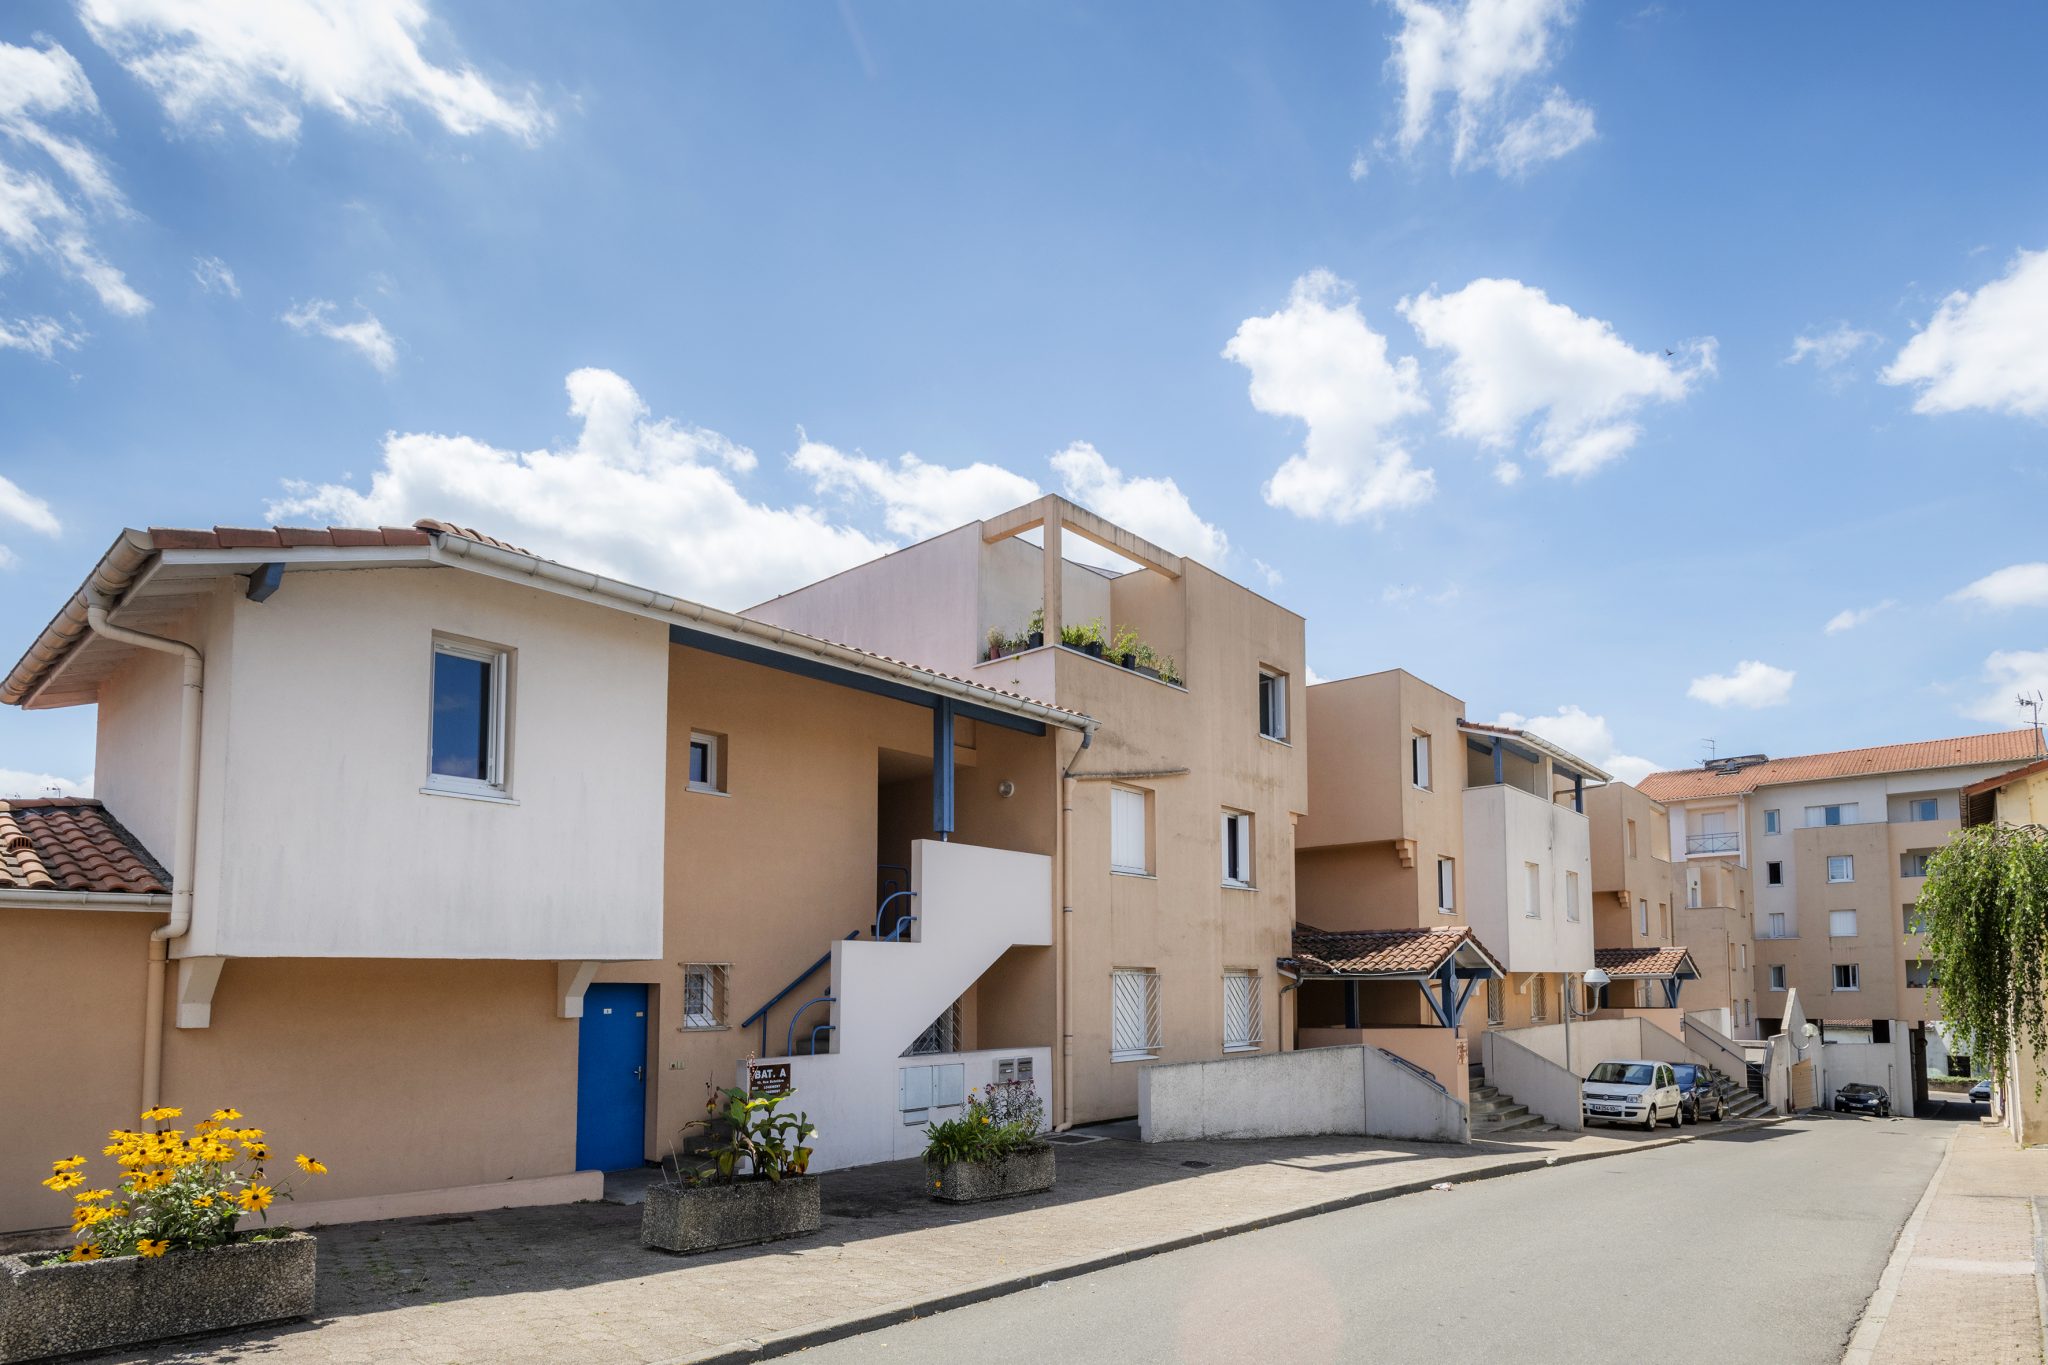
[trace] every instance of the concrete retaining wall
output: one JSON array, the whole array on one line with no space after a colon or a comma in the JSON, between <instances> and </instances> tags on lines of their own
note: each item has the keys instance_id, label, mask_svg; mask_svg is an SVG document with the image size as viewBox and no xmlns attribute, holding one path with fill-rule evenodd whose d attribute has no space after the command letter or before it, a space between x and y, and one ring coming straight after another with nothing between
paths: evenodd
<instances>
[{"instance_id":1,"label":"concrete retaining wall","mask_svg":"<svg viewBox=\"0 0 2048 1365\"><path fill-rule=\"evenodd\" d=\"M1485 1070L1489 1083L1557 1127L1570 1131L1583 1131L1581 1079L1559 1064L1507 1037L1502 1031L1490 1031L1484 1035ZM1576 1036L1574 1040L1574 1063L1579 1062ZM1520 1033L1534 1030L1515 1030Z\"/></svg>"},{"instance_id":2,"label":"concrete retaining wall","mask_svg":"<svg viewBox=\"0 0 2048 1365\"><path fill-rule=\"evenodd\" d=\"M1348 1134L1426 1141L1459 1142L1470 1140L1467 1108L1372 1047L1322 1047L1305 1050L1147 1067L1139 1076L1139 1122L1144 1141Z\"/></svg>"}]
</instances>

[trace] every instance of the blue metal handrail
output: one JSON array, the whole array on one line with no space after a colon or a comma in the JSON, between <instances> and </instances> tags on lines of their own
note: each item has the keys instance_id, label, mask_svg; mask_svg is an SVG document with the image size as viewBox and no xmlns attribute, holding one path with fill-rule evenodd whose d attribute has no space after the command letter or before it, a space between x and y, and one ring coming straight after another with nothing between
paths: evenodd
<instances>
[{"instance_id":1,"label":"blue metal handrail","mask_svg":"<svg viewBox=\"0 0 2048 1365\"><path fill-rule=\"evenodd\" d=\"M1448 1096L1448 1090L1434 1074L1409 1060L1385 1048L1378 1048L1382 1055L1444 1093Z\"/></svg>"},{"instance_id":2,"label":"blue metal handrail","mask_svg":"<svg viewBox=\"0 0 2048 1365\"><path fill-rule=\"evenodd\" d=\"M829 951L797 975L761 1007L742 1022L741 1029L749 1028L759 1019L761 1026L761 1040L760 1055L767 1055L767 1015L772 1008L807 979L830 962L831 956ZM848 940L856 939L861 931L857 928L844 937Z\"/></svg>"},{"instance_id":3,"label":"blue metal handrail","mask_svg":"<svg viewBox=\"0 0 2048 1365\"><path fill-rule=\"evenodd\" d=\"M913 890L905 890L893 893L882 901L876 913L873 931L875 939L886 941L896 941L907 925L915 922L916 916L905 913L885 936L882 928L883 918L890 904L901 898L916 898L919 893Z\"/></svg>"},{"instance_id":4,"label":"blue metal handrail","mask_svg":"<svg viewBox=\"0 0 2048 1365\"><path fill-rule=\"evenodd\" d=\"M835 1002L837 997L827 994L812 999L801 1006L792 1014L789 1024L783 1056L793 1056L793 1037L796 1024L804 1012L813 1005L818 1003Z\"/></svg>"},{"instance_id":5,"label":"blue metal handrail","mask_svg":"<svg viewBox=\"0 0 2048 1365\"><path fill-rule=\"evenodd\" d=\"M828 1022L817 1026L813 1028L810 1039L811 1047L811 1055L817 1055L818 1049L818 1034L832 1032L836 1026Z\"/></svg>"}]
</instances>

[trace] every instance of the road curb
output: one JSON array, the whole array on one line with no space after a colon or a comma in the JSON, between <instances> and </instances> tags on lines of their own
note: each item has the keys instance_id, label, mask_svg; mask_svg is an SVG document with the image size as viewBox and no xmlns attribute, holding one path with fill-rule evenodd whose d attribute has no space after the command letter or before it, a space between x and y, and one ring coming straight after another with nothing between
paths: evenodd
<instances>
[{"instance_id":1,"label":"road curb","mask_svg":"<svg viewBox=\"0 0 2048 1365\"><path fill-rule=\"evenodd\" d=\"M1460 1185L1689 1143L1696 1138L1688 1135L1634 1143L1604 1151L1556 1154L1505 1161L1448 1181L1419 1179L1305 1205L1203 1231L1118 1250L1052 1267L1001 1277L942 1294L903 1301L771 1337L729 1343L708 1352L666 1358L652 1365L734 1365L771 1358L1128 1263L1218 1240L1386 1200L1430 1191L1436 1184Z\"/></svg>"},{"instance_id":2,"label":"road curb","mask_svg":"<svg viewBox=\"0 0 2048 1365\"><path fill-rule=\"evenodd\" d=\"M1898 1287L1912 1254L1919 1230L1926 1218L1952 1158L1959 1133L1952 1133L1944 1146L1943 1155L1918 1202L1903 1225L1878 1283L1851 1333L1842 1358L1842 1365L1870 1365L1896 1297Z\"/></svg>"}]
</instances>

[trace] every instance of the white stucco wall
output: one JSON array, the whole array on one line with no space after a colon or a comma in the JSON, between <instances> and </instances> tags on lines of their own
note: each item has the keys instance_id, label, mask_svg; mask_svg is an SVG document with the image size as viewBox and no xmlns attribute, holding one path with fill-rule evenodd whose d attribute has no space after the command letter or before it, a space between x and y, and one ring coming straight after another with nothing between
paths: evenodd
<instances>
[{"instance_id":1,"label":"white stucco wall","mask_svg":"<svg viewBox=\"0 0 2048 1365\"><path fill-rule=\"evenodd\" d=\"M529 959L643 959L661 956L667 640L660 623L447 567L293 573L266 604L222 596L209 644L195 922L179 955L414 957ZM423 794L428 767L431 650L438 631L512 649L508 802Z\"/></svg>"},{"instance_id":2,"label":"white stucco wall","mask_svg":"<svg viewBox=\"0 0 2048 1365\"><path fill-rule=\"evenodd\" d=\"M178 768L183 662L170 654L136 649L130 662L103 687L98 703L94 795L168 869L174 870L177 797L174 776ZM203 615L177 634L206 650Z\"/></svg>"},{"instance_id":3,"label":"white stucco wall","mask_svg":"<svg viewBox=\"0 0 2048 1365\"><path fill-rule=\"evenodd\" d=\"M1818 1101L1824 1106L1832 1106L1835 1091L1854 1081L1883 1086L1893 1098L1895 1111L1910 1111L1913 1089L1910 1043L1904 1026L1894 1025L1892 1042L1884 1043L1828 1043L1824 1045L1825 1071L1828 1090Z\"/></svg>"},{"instance_id":4,"label":"white stucco wall","mask_svg":"<svg viewBox=\"0 0 2048 1365\"><path fill-rule=\"evenodd\" d=\"M1509 972L1584 972L1593 966L1592 886L1589 825L1584 815L1506 784L1469 787L1463 793L1467 919L1483 943L1501 958ZM1525 866L1531 862L1541 867L1541 912L1533 917L1526 913ZM1565 873L1576 871L1579 877L1579 919L1569 920L1566 913Z\"/></svg>"},{"instance_id":5,"label":"white stucco wall","mask_svg":"<svg viewBox=\"0 0 2048 1365\"><path fill-rule=\"evenodd\" d=\"M1468 1142L1469 1120L1465 1106L1370 1046L1338 1046L1146 1067L1139 1075L1139 1121L1143 1141L1152 1142L1204 1139L1238 1139L1331 1134L1352 1134L1413 1141Z\"/></svg>"},{"instance_id":6,"label":"white stucco wall","mask_svg":"<svg viewBox=\"0 0 2048 1365\"><path fill-rule=\"evenodd\" d=\"M978 522L903 549L745 610L744 615L830 640L850 644L960 676L967 676L983 652L979 580L983 547ZM1040 594L1036 592L1012 628L1020 630Z\"/></svg>"}]
</instances>

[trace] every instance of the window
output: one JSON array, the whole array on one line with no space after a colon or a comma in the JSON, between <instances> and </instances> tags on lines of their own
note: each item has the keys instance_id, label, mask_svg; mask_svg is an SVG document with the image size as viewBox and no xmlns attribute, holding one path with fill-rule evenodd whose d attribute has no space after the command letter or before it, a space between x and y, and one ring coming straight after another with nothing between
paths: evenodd
<instances>
[{"instance_id":1,"label":"window","mask_svg":"<svg viewBox=\"0 0 2048 1365\"><path fill-rule=\"evenodd\" d=\"M1638 899L1637 903L1638 913L1638 933L1645 938L1649 935L1649 902L1645 899Z\"/></svg>"},{"instance_id":2,"label":"window","mask_svg":"<svg viewBox=\"0 0 2048 1365\"><path fill-rule=\"evenodd\" d=\"M1287 740L1287 678L1285 674L1261 669L1258 682L1259 718L1259 733L1266 738L1282 741Z\"/></svg>"},{"instance_id":3,"label":"window","mask_svg":"<svg viewBox=\"0 0 2048 1365\"><path fill-rule=\"evenodd\" d=\"M1831 826L1857 823L1858 803L1845 803L1833 805L1810 806L1805 809L1806 823L1809 827L1820 826Z\"/></svg>"},{"instance_id":4,"label":"window","mask_svg":"<svg viewBox=\"0 0 2048 1365\"><path fill-rule=\"evenodd\" d=\"M1541 891L1542 875L1540 865L1528 862L1525 866L1525 916L1530 917L1541 917Z\"/></svg>"},{"instance_id":5,"label":"window","mask_svg":"<svg viewBox=\"0 0 2048 1365\"><path fill-rule=\"evenodd\" d=\"M1923 877L1927 875L1928 864L1935 850L1912 850L1901 854L1901 875L1905 877Z\"/></svg>"},{"instance_id":6,"label":"window","mask_svg":"<svg viewBox=\"0 0 2048 1365\"><path fill-rule=\"evenodd\" d=\"M922 1031L902 1055L907 1057L945 1054L958 1051L961 1032L961 1004L956 1000L936 1019Z\"/></svg>"},{"instance_id":7,"label":"window","mask_svg":"<svg viewBox=\"0 0 2048 1365\"><path fill-rule=\"evenodd\" d=\"M1932 960L1912 959L1906 963L1906 984L1909 988L1926 989L1936 984Z\"/></svg>"},{"instance_id":8,"label":"window","mask_svg":"<svg viewBox=\"0 0 2048 1365\"><path fill-rule=\"evenodd\" d=\"M1546 982L1540 977L1532 977L1529 984L1530 1016L1532 1023L1547 1022Z\"/></svg>"},{"instance_id":9,"label":"window","mask_svg":"<svg viewBox=\"0 0 2048 1365\"><path fill-rule=\"evenodd\" d=\"M1838 991L1860 991L1860 972L1858 964L1833 964L1833 990Z\"/></svg>"},{"instance_id":10,"label":"window","mask_svg":"<svg viewBox=\"0 0 2048 1365\"><path fill-rule=\"evenodd\" d=\"M1438 858L1437 863L1438 907L1442 913L1455 913L1455 861L1450 858Z\"/></svg>"},{"instance_id":11,"label":"window","mask_svg":"<svg viewBox=\"0 0 2048 1365\"><path fill-rule=\"evenodd\" d=\"M1432 788L1432 772L1429 734L1417 732L1411 736L1411 781L1416 788L1427 790Z\"/></svg>"},{"instance_id":12,"label":"window","mask_svg":"<svg viewBox=\"0 0 2048 1365\"><path fill-rule=\"evenodd\" d=\"M1159 979L1156 972L1149 969L1115 969L1112 973L1112 1061L1148 1058L1156 1053L1160 1045Z\"/></svg>"},{"instance_id":13,"label":"window","mask_svg":"<svg viewBox=\"0 0 2048 1365\"><path fill-rule=\"evenodd\" d=\"M1776 809L1766 809L1764 813L1764 832L1768 835L1775 835L1781 833L1781 812Z\"/></svg>"},{"instance_id":14,"label":"window","mask_svg":"<svg viewBox=\"0 0 2048 1365\"><path fill-rule=\"evenodd\" d=\"M1113 872L1137 875L1150 875L1148 830L1150 794L1140 789L1117 786L1111 788L1111 867Z\"/></svg>"},{"instance_id":15,"label":"window","mask_svg":"<svg viewBox=\"0 0 2048 1365\"><path fill-rule=\"evenodd\" d=\"M1580 919L1579 896L1579 874L1574 871L1567 871L1565 880L1566 917L1569 922L1576 922Z\"/></svg>"},{"instance_id":16,"label":"window","mask_svg":"<svg viewBox=\"0 0 2048 1365\"><path fill-rule=\"evenodd\" d=\"M1671 939L1671 930L1668 903L1659 902L1658 909L1659 930L1662 940L1668 943Z\"/></svg>"},{"instance_id":17,"label":"window","mask_svg":"<svg viewBox=\"0 0 2048 1365\"><path fill-rule=\"evenodd\" d=\"M1854 938L1857 934L1857 912L1853 910L1831 910L1829 916L1829 934L1831 938Z\"/></svg>"},{"instance_id":18,"label":"window","mask_svg":"<svg viewBox=\"0 0 2048 1365\"><path fill-rule=\"evenodd\" d=\"M1905 903L1903 907L1903 931L1908 934L1924 933L1924 927L1919 923L1917 915L1917 903Z\"/></svg>"},{"instance_id":19,"label":"window","mask_svg":"<svg viewBox=\"0 0 2048 1365\"><path fill-rule=\"evenodd\" d=\"M1701 904L1701 887L1699 881L1696 877L1688 881L1687 894L1687 908L1699 908Z\"/></svg>"},{"instance_id":20,"label":"window","mask_svg":"<svg viewBox=\"0 0 2048 1365\"><path fill-rule=\"evenodd\" d=\"M1747 944L1737 944L1738 971L1747 971L1748 967L1747 958Z\"/></svg>"},{"instance_id":21,"label":"window","mask_svg":"<svg viewBox=\"0 0 2048 1365\"><path fill-rule=\"evenodd\" d=\"M475 795L504 796L506 781L504 760L509 652L491 647L437 640L433 644L429 789Z\"/></svg>"},{"instance_id":22,"label":"window","mask_svg":"<svg viewBox=\"0 0 2048 1365\"><path fill-rule=\"evenodd\" d=\"M1766 863L1767 885L1783 885L1782 863L1778 861L1771 861Z\"/></svg>"},{"instance_id":23,"label":"window","mask_svg":"<svg viewBox=\"0 0 2048 1365\"><path fill-rule=\"evenodd\" d=\"M1768 917L1768 927L1767 938L1780 939L1787 937L1787 916L1782 912L1771 912Z\"/></svg>"},{"instance_id":24,"label":"window","mask_svg":"<svg viewBox=\"0 0 2048 1365\"><path fill-rule=\"evenodd\" d=\"M1905 802L1904 819L1909 822L1933 821L1939 819L1939 803L1937 798L1911 798Z\"/></svg>"},{"instance_id":25,"label":"window","mask_svg":"<svg viewBox=\"0 0 2048 1365\"><path fill-rule=\"evenodd\" d=\"M1782 992L1786 990L1786 966L1782 964L1773 964L1768 967L1769 989L1775 992Z\"/></svg>"},{"instance_id":26,"label":"window","mask_svg":"<svg viewBox=\"0 0 2048 1365\"><path fill-rule=\"evenodd\" d=\"M1827 879L1829 883L1848 883L1854 881L1853 855L1830 855L1827 860Z\"/></svg>"},{"instance_id":27,"label":"window","mask_svg":"<svg viewBox=\"0 0 2048 1365\"><path fill-rule=\"evenodd\" d=\"M1632 819L1626 821L1627 858L1636 859L1638 855L1637 823Z\"/></svg>"},{"instance_id":28,"label":"window","mask_svg":"<svg viewBox=\"0 0 2048 1365\"><path fill-rule=\"evenodd\" d=\"M1506 986L1504 979L1496 977L1486 981L1484 987L1486 994L1486 1015L1489 1025L1496 1026L1501 1025L1504 1021L1505 990Z\"/></svg>"},{"instance_id":29,"label":"window","mask_svg":"<svg viewBox=\"0 0 2048 1365\"><path fill-rule=\"evenodd\" d=\"M1243 812L1225 811L1222 817L1222 880L1224 885L1239 888L1249 888L1253 885L1252 848L1252 815Z\"/></svg>"},{"instance_id":30,"label":"window","mask_svg":"<svg viewBox=\"0 0 2048 1365\"><path fill-rule=\"evenodd\" d=\"M697 792L723 793L726 789L725 774L722 759L723 745L721 736L704 732L692 732L689 743L689 790Z\"/></svg>"},{"instance_id":31,"label":"window","mask_svg":"<svg viewBox=\"0 0 2048 1365\"><path fill-rule=\"evenodd\" d=\"M1256 973L1246 970L1228 970L1223 978L1224 1048L1226 1052L1259 1049L1261 1042L1259 980Z\"/></svg>"},{"instance_id":32,"label":"window","mask_svg":"<svg viewBox=\"0 0 2048 1365\"><path fill-rule=\"evenodd\" d=\"M715 1029L724 1027L726 1015L726 984L728 968L723 964L700 964L684 964L683 989L683 1029Z\"/></svg>"}]
</instances>

